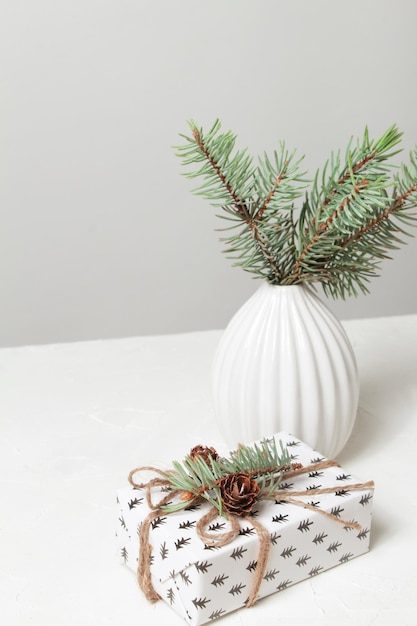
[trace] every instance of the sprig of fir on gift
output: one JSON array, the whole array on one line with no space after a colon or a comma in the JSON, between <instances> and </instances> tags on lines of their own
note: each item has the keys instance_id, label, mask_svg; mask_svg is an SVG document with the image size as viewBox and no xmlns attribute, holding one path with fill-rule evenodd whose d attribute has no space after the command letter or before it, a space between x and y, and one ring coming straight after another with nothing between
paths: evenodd
<instances>
[{"instance_id":1,"label":"sprig of fir on gift","mask_svg":"<svg viewBox=\"0 0 417 626\"><path fill-rule=\"evenodd\" d=\"M181 492L180 501L162 506L163 512L170 513L189 507L191 501L202 498L211 503L221 515L228 513L242 517L250 513L254 505L259 499L270 497L278 488L286 471L293 467L289 453L280 441L279 451L275 439L265 439L248 447L242 445L227 458L220 457L214 448L199 445L194 447L182 462L173 461L173 471L164 473L172 488Z\"/></svg>"},{"instance_id":2,"label":"sprig of fir on gift","mask_svg":"<svg viewBox=\"0 0 417 626\"><path fill-rule=\"evenodd\" d=\"M409 164L397 168L391 159L401 150L396 149L403 135L394 124L378 140L372 140L366 128L361 140L350 141L343 159L340 151L332 155L321 170L317 171L310 190L305 190L311 183L301 169L302 158L297 157L295 151L289 152L283 141L270 159L265 153L256 164L245 149L235 151L236 135L231 132L221 133L221 123L217 120L206 134L194 121L189 122L192 136L182 135L184 143L176 148L187 170L186 177L201 179L203 183L193 191L206 198L214 207L222 209L221 217L229 221L229 225L221 230L227 233L222 239L226 245L225 252L237 265L274 285L285 285L320 282L327 295L340 298L369 291L367 284L371 277L378 275L381 261L389 257L389 252L405 242L403 237L411 235L410 226L415 224L417 217L412 211L417 205L417 145L410 154ZM298 210L296 203L304 198Z\"/></svg>"}]
</instances>

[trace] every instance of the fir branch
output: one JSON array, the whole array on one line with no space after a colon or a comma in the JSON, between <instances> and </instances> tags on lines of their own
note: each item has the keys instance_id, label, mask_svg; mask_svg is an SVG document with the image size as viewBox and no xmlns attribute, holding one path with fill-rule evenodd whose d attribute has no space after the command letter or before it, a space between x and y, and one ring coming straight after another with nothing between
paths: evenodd
<instances>
[{"instance_id":1,"label":"fir branch","mask_svg":"<svg viewBox=\"0 0 417 626\"><path fill-rule=\"evenodd\" d=\"M265 152L263 158L259 158L259 162L255 172L256 176L254 184L256 188L257 196L256 207L257 205L256 218L259 220L263 218L266 211L273 214L278 210L292 210L296 199L300 197L307 182L305 178L306 172L299 172L299 168L304 156L295 161L296 152L289 153L284 142L281 142L279 151L274 151L274 160L273 164L268 156Z\"/></svg>"},{"instance_id":2,"label":"fir branch","mask_svg":"<svg viewBox=\"0 0 417 626\"><path fill-rule=\"evenodd\" d=\"M334 256L329 266L333 274L340 272L341 276L333 276L329 282L322 280L322 285L326 294L343 298L354 293L356 283L364 293L369 291L366 284L370 278L378 275L380 261L389 258L389 251L405 243L404 236L411 236L409 229L405 229L400 226L400 221L409 227L417 223L417 214L410 213L410 209L417 207L417 184L411 177L408 188L404 188L404 181L398 181L398 185L402 188L402 193L395 195L390 201L385 193L384 199L385 203L374 209L374 215L344 238L339 241L339 250ZM417 168L415 168L414 179L417 180Z\"/></svg>"},{"instance_id":3,"label":"fir branch","mask_svg":"<svg viewBox=\"0 0 417 626\"><path fill-rule=\"evenodd\" d=\"M394 156L397 152L387 152L399 143L402 135L393 124L380 139L373 144L370 142L368 128L365 128L362 144L357 144L356 150L352 151L350 148L352 140L349 143L346 153L346 164L340 177L336 184L328 189L328 195L324 199L322 203L322 208L328 205L338 189L347 183L367 166L376 160L380 163ZM340 153L335 161L340 162ZM326 169L326 165L323 172L323 179ZM317 208L318 212L320 212L320 207Z\"/></svg>"},{"instance_id":4,"label":"fir branch","mask_svg":"<svg viewBox=\"0 0 417 626\"><path fill-rule=\"evenodd\" d=\"M202 195L211 201L214 206L232 206L234 211L242 217L246 222L251 216L244 199L246 195L253 176L252 158L246 155L246 150L237 152L234 156L230 156L236 144L236 136L230 132L219 135L221 124L217 119L206 135L193 121L189 121L192 137L181 135L187 142L185 146L177 146L178 154L182 159L184 165L203 161L201 168L196 171L188 171L185 176L192 178L202 177L205 181L201 186L193 190L197 194Z\"/></svg>"},{"instance_id":5,"label":"fir branch","mask_svg":"<svg viewBox=\"0 0 417 626\"><path fill-rule=\"evenodd\" d=\"M388 257L390 251L405 243L404 236L411 236L410 227L416 225L416 215L411 212L417 207L417 146L410 156L409 166L402 165L399 173L392 177L395 166L390 161L397 153L402 134L394 124L378 140L371 140L366 127L361 140L349 142L343 160L340 152L332 153L321 171L316 172L311 191L307 192L299 212L295 204L304 193L306 184L305 173L300 171L301 159L296 159L295 152L289 153L283 141L270 159L265 153L255 166L246 150L235 151L236 135L230 132L220 133L220 123L217 119L206 135L194 122L190 122L191 137L184 136L185 144L177 148L185 166L198 165L198 170L185 173L190 178L201 178L204 183L194 191L222 209L221 217L229 222L229 226L221 229L225 234L222 238L226 245L224 251L237 265L272 284L285 285L320 282L327 296L342 297L368 291L369 280L378 274L380 261Z\"/></svg>"},{"instance_id":6,"label":"fir branch","mask_svg":"<svg viewBox=\"0 0 417 626\"><path fill-rule=\"evenodd\" d=\"M269 205L275 211L277 202L293 202L300 194L300 190L293 182L301 183L302 179L297 173L299 161L291 165L295 153L288 155L282 143L280 153L274 152L275 162L273 166L266 155L260 160L257 168L252 167L252 160L244 150L232 155L237 137L231 133L219 134L221 124L217 119L207 135L193 122L189 122L191 129L192 137L181 135L186 141L186 145L177 147L178 154L183 160L184 165L204 161L204 165L196 171L187 171L186 176L190 178L202 177L205 182L199 187L193 190L196 194L205 196L215 207L220 206L224 212L223 218L233 221L232 230L244 226L238 233L222 238L228 244L224 252L235 260L235 264L272 282L279 283L281 279L281 270L274 252L279 245L278 240L284 243L292 244L293 223L277 213L271 225L269 214L267 227L263 225L265 214Z\"/></svg>"},{"instance_id":7,"label":"fir branch","mask_svg":"<svg viewBox=\"0 0 417 626\"><path fill-rule=\"evenodd\" d=\"M366 293L368 280L377 274L378 263L396 243L403 243L395 236L399 229L386 220L394 213L401 202L388 204L387 188L392 184L388 175L389 167L385 162L396 153L392 150L400 142L401 134L393 125L377 142L370 142L366 128L363 141L352 152L349 147L346 154L346 163L340 173L340 155L326 163L322 179L322 190L318 192L317 174L311 197L306 202L299 220L304 229L299 238L300 251L292 273L285 279L287 284L302 282L321 282L325 292L333 297L351 295L357 295L356 287ZM408 189L403 196L408 197ZM317 208L311 209L315 202ZM326 173L328 166L331 172Z\"/></svg>"},{"instance_id":8,"label":"fir branch","mask_svg":"<svg viewBox=\"0 0 417 626\"><path fill-rule=\"evenodd\" d=\"M296 278L296 282L301 282L302 277L301 272L303 267L310 268L311 264L306 264L304 259L309 255L316 245L328 232L335 220L341 217L342 213L351 202L360 194L361 190L369 184L369 180L362 180L356 184L351 193L343 198L339 205L334 208L331 213L319 227L311 239L306 244L294 266L293 274L285 281L291 284L294 282L294 277ZM330 198L327 197L323 206L330 203ZM336 196L336 190L333 190L333 196ZM320 251L319 256L321 260L322 255Z\"/></svg>"},{"instance_id":9,"label":"fir branch","mask_svg":"<svg viewBox=\"0 0 417 626\"><path fill-rule=\"evenodd\" d=\"M278 487L286 470L291 467L291 460L288 452L280 441L280 450L278 450L275 439L262 441L252 446L241 446L228 457L215 459L210 456L208 462L202 457L194 457L186 456L182 463L174 461L173 466L175 471L167 473L167 478L173 488L181 491L186 497L179 502L165 505L161 507L164 512L168 513L181 510L189 506L190 499L197 498L204 498L218 510L219 515L223 515L223 504L220 490L218 485L220 480L225 477L242 473L247 475L256 480L260 488L259 497L269 497Z\"/></svg>"}]
</instances>

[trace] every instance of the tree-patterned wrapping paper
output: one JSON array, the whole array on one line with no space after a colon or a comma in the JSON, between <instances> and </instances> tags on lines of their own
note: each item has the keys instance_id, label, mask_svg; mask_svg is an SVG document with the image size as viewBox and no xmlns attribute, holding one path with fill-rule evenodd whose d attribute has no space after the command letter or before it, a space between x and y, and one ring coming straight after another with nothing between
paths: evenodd
<instances>
[{"instance_id":1,"label":"tree-patterned wrapping paper","mask_svg":"<svg viewBox=\"0 0 417 626\"><path fill-rule=\"evenodd\" d=\"M298 475L280 485L280 489L288 493L292 491L312 491L318 488L337 487L334 493L297 497L312 508L306 508L278 500L264 500L257 503L250 516L239 520L240 528L239 536L226 546L214 547L205 544L196 533L196 523L210 508L210 504L204 502L181 511L158 517L152 522L149 535L152 547L151 566L152 582L155 590L174 610L190 624L199 625L216 619L233 610L244 607L252 585L259 547L258 534L251 524L251 515L268 530L270 537L269 558L259 593L260 598L283 590L287 587L345 562L369 550L373 490L369 488L349 491L349 487L362 481L338 465ZM144 490L129 486L119 490L117 494L118 509L117 538L121 559L136 573L138 564L140 525L149 513ZM285 433L278 433L274 438L287 446L293 461L307 466L320 463L326 459L296 438ZM208 527L215 535L228 529L228 520L218 516ZM361 529L357 530L320 513L318 509L328 512L343 522L359 522ZM152 492L154 503L162 498L161 487L154 487Z\"/></svg>"}]
</instances>

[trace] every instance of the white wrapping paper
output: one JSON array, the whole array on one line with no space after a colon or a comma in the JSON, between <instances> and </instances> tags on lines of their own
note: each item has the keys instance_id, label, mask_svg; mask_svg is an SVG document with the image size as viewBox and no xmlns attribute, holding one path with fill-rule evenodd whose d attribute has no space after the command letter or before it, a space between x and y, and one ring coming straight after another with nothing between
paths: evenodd
<instances>
[{"instance_id":1,"label":"white wrapping paper","mask_svg":"<svg viewBox=\"0 0 417 626\"><path fill-rule=\"evenodd\" d=\"M279 487L287 493L331 487L339 487L335 493L298 498L318 511L278 500L260 501L252 513L269 531L271 544L268 562L259 593L260 598L283 590L287 587L345 562L369 550L373 488L349 491L349 485L363 482L341 467L330 467L297 476ZM259 539L249 517L240 519L240 535L226 546L214 548L204 544L196 533L196 523L210 508L209 504L203 503L183 511L159 517L153 521L149 535L152 547L151 568L153 586L162 599L190 624L197 625L211 621L245 605L252 585L259 547ZM128 486L119 490L117 496L118 505L117 538L121 558L128 567L136 573L138 562L140 525L150 512L146 502L145 491ZM274 438L286 445L294 461L308 466L326 459L296 438L285 433L278 433ZM219 517L210 523L210 530L215 534L227 530L228 521ZM342 521L359 522L361 530L350 528L320 513L319 509L331 513ZM165 495L160 487L153 489L153 501L157 502Z\"/></svg>"}]
</instances>

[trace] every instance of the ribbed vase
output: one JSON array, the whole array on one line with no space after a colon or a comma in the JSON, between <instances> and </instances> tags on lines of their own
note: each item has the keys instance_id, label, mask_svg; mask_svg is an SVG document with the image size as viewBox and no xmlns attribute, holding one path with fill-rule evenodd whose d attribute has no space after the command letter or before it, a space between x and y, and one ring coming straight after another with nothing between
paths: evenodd
<instances>
[{"instance_id":1,"label":"ribbed vase","mask_svg":"<svg viewBox=\"0 0 417 626\"><path fill-rule=\"evenodd\" d=\"M232 319L223 334L215 356L213 368L213 386L215 410L219 426L228 445L235 446L237 442L246 443L282 431L291 433L331 459L340 452L350 436L356 416L359 393L358 371L352 347L342 325L310 288L304 285L276 286L264 283L239 310Z\"/></svg>"}]
</instances>

